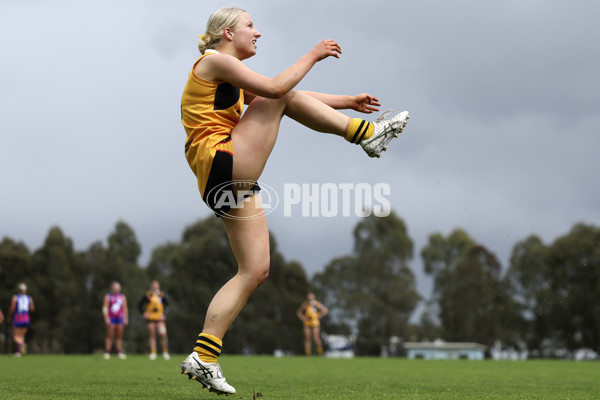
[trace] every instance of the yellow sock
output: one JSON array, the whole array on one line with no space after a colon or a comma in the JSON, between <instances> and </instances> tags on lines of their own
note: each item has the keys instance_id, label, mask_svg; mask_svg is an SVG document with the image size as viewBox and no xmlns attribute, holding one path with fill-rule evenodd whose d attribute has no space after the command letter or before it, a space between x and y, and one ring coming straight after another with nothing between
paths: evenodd
<instances>
[{"instance_id":1,"label":"yellow sock","mask_svg":"<svg viewBox=\"0 0 600 400\"><path fill-rule=\"evenodd\" d=\"M362 140L370 138L374 132L374 125L368 121L358 118L352 118L349 124L345 135L345 139L351 143L358 144Z\"/></svg>"},{"instance_id":2,"label":"yellow sock","mask_svg":"<svg viewBox=\"0 0 600 400\"><path fill-rule=\"evenodd\" d=\"M209 363L217 363L217 357L220 355L222 347L222 343L221 339L209 334L201 333L198 337L194 351L198 353L198 357L203 361Z\"/></svg>"},{"instance_id":3,"label":"yellow sock","mask_svg":"<svg viewBox=\"0 0 600 400\"><path fill-rule=\"evenodd\" d=\"M321 346L317 346L317 354L319 355L323 355L323 347Z\"/></svg>"}]
</instances>

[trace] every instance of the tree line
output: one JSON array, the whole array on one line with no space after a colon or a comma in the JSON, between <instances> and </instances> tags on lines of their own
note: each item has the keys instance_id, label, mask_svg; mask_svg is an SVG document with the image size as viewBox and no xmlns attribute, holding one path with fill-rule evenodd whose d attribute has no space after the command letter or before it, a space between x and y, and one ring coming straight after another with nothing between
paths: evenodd
<instances>
[{"instance_id":1,"label":"tree line","mask_svg":"<svg viewBox=\"0 0 600 400\"><path fill-rule=\"evenodd\" d=\"M352 253L331 260L322 271L309 278L301 264L287 260L278 248L276 239L271 233L271 265L269 278L254 294L226 336L224 351L229 353L272 354L277 348L297 354L303 353L301 324L295 313L310 290L331 310L322 323L322 331L332 334L354 335L357 355L378 355L386 347L391 354L398 354L395 338L405 341L435 340L478 342L491 347L498 340L506 345L530 350L534 356L552 357L557 349L573 350L584 346L600 352L600 228L580 223L550 244L545 244L536 234L514 244L508 267L503 268L494 254L460 228L446 235L434 232L420 252L425 273L433 278L432 298L424 298L417 292L415 274L410 265L414 257L414 246L403 219L392 213L384 218L373 216L359 220L352 233L353 245ZM143 319L135 306L155 278L169 297L171 308L167 321L170 350L174 353L189 353L204 322L204 313L212 296L237 270L223 225L212 216L185 227L180 242L162 244L154 249L148 265L139 266L141 248L134 231L127 223L119 220L105 242L97 241L82 252L74 249L72 240L58 227L51 227L41 248L31 252L24 243L5 237L0 243L0 307L6 315L12 294L20 281L26 283L37 306L28 338L29 351L47 353L89 353L102 351L105 329L101 310L103 297L112 281L120 281L129 303L131 324L125 329L124 346L127 353L148 353L147 336ZM10 352L9 328L5 322L0 328L0 352ZM417 324L410 320L419 304L426 304Z\"/></svg>"}]
</instances>

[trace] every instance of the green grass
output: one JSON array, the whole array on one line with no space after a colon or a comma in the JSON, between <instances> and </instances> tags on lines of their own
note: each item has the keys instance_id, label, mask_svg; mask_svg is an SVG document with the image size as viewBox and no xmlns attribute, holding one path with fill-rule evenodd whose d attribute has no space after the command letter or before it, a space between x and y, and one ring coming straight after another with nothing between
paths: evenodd
<instances>
[{"instance_id":1,"label":"green grass","mask_svg":"<svg viewBox=\"0 0 600 400\"><path fill-rule=\"evenodd\" d=\"M222 356L221 363L228 380L238 391L228 399L276 399L305 400L342 399L346 400L393 399L600 399L600 362L545 361L506 362L484 361L434 361L372 358L338 359L295 357L280 358L264 357ZM3 354L0 358L0 398L4 400L23 399L209 399L225 398L201 389L201 385L179 374L179 364L184 356L173 356L170 361L159 360L151 361L145 356L131 356L126 360L103 360L101 355L54 356L48 355L29 355L19 359Z\"/></svg>"}]
</instances>

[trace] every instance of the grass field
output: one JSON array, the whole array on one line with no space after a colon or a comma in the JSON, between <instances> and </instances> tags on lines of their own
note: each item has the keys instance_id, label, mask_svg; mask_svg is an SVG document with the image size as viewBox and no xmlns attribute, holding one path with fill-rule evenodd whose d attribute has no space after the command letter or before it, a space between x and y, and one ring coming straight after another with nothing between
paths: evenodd
<instances>
[{"instance_id":1,"label":"grass field","mask_svg":"<svg viewBox=\"0 0 600 400\"><path fill-rule=\"evenodd\" d=\"M342 399L346 400L393 399L600 399L600 362L545 361L505 362L488 361L434 361L372 358L338 359L295 357L280 358L264 357L222 356L221 361L227 379L238 391L228 399L259 400L281 399L304 400ZM21 399L213 399L224 398L202 389L200 384L179 374L179 365L184 356L172 356L170 361L159 360L151 361L145 356L131 356L126 360L113 359L105 360L99 355L54 356L48 355L29 355L19 359L4 354L0 358L0 400Z\"/></svg>"}]
</instances>

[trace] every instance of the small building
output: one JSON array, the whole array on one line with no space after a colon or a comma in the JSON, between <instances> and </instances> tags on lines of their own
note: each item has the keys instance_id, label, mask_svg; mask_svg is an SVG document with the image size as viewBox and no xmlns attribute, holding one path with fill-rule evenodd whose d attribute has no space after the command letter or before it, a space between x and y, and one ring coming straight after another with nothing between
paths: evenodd
<instances>
[{"instance_id":1,"label":"small building","mask_svg":"<svg viewBox=\"0 0 600 400\"><path fill-rule=\"evenodd\" d=\"M477 343L463 342L446 342L439 340L432 342L408 342L404 343L404 347L407 353L407 359L440 360L451 359L483 360L486 346Z\"/></svg>"},{"instance_id":2,"label":"small building","mask_svg":"<svg viewBox=\"0 0 600 400\"><path fill-rule=\"evenodd\" d=\"M356 337L353 335L348 336L340 335L328 335L323 332L322 336L328 348L326 352L325 351L325 356L329 358L353 358L355 355L355 343Z\"/></svg>"}]
</instances>

